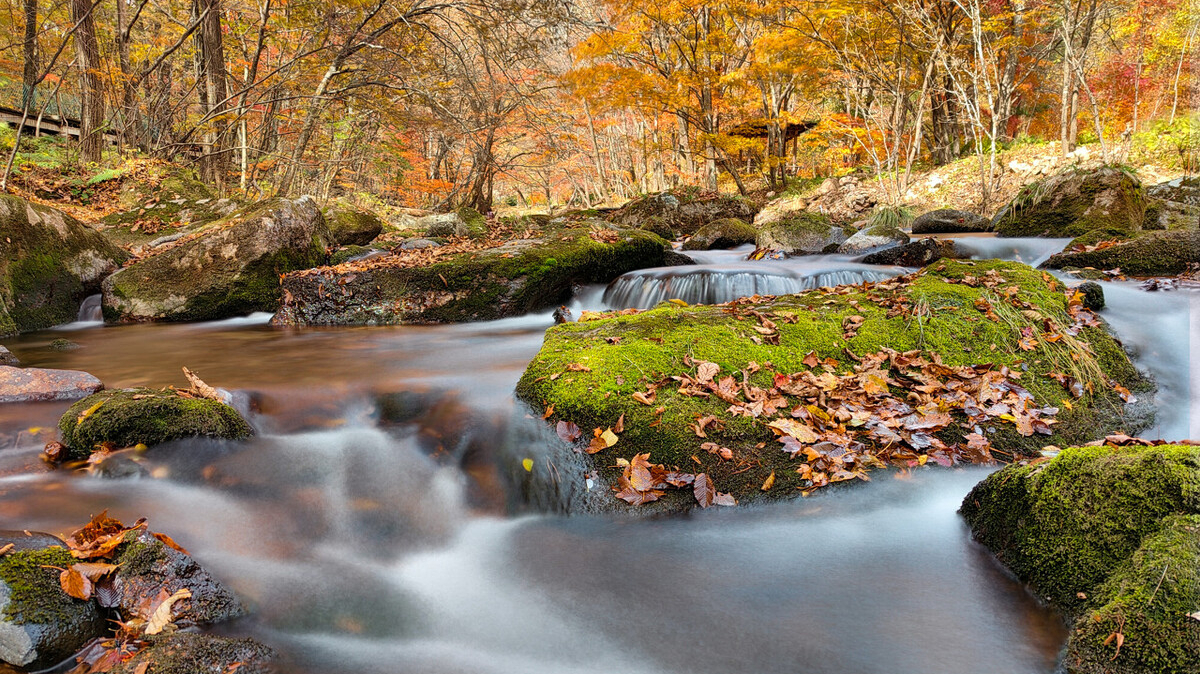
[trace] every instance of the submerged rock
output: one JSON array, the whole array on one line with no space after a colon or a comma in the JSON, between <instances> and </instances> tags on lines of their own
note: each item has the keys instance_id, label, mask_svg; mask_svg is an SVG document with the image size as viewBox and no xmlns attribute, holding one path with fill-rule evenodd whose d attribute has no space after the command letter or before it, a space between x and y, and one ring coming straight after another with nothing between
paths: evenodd
<instances>
[{"instance_id":1,"label":"submerged rock","mask_svg":"<svg viewBox=\"0 0 1200 674\"><path fill-rule=\"evenodd\" d=\"M99 379L83 371L0 366L0 403L15 402L29 402L74 400L88 396L102 389L103 385Z\"/></svg>"},{"instance_id":2,"label":"submerged rock","mask_svg":"<svg viewBox=\"0 0 1200 674\"><path fill-rule=\"evenodd\" d=\"M922 267L940 259L962 257L958 252L952 240L942 240L931 238L926 238L921 240L875 252L864 257L861 261L866 264L891 265L909 267Z\"/></svg>"},{"instance_id":3,"label":"submerged rock","mask_svg":"<svg viewBox=\"0 0 1200 674\"><path fill-rule=\"evenodd\" d=\"M434 323L488 320L548 309L566 302L575 284L604 283L632 270L665 264L665 242L649 233L633 230L615 231L612 242L597 240L590 229L572 229L548 234L545 238L516 240L498 247L449 255L435 263L404 267L405 259L399 256L289 274L284 279L285 301L273 322L287 325Z\"/></svg>"},{"instance_id":4,"label":"submerged rock","mask_svg":"<svg viewBox=\"0 0 1200 674\"><path fill-rule=\"evenodd\" d=\"M1157 231L1146 233L1134 239L1096 250L1081 252L1064 252L1052 256L1041 266L1052 269L1079 268L1090 267L1103 270L1119 268L1123 273L1134 276L1180 275L1200 262L1200 231Z\"/></svg>"},{"instance_id":5,"label":"submerged rock","mask_svg":"<svg viewBox=\"0 0 1200 674\"><path fill-rule=\"evenodd\" d=\"M83 300L98 289L103 277L116 269L130 256L98 233L65 213L9 195L0 195L0 332L0 336L41 329L73 321Z\"/></svg>"},{"instance_id":6,"label":"submerged rock","mask_svg":"<svg viewBox=\"0 0 1200 674\"><path fill-rule=\"evenodd\" d=\"M649 195L633 201L610 213L603 214L606 220L627 227L643 227L652 219L659 218L660 226L682 235L695 234L702 226L715 221L732 218L748 221L755 217L758 210L754 203L739 196L720 194L700 195L684 190ZM661 233L660 229L653 229L657 233Z\"/></svg>"},{"instance_id":7,"label":"submerged rock","mask_svg":"<svg viewBox=\"0 0 1200 674\"><path fill-rule=\"evenodd\" d=\"M1140 182L1127 171L1107 166L1092 170L1070 169L1026 186L992 219L994 230L1001 237L1035 236L1048 237L1075 237L1094 229L1113 228L1132 231L1142 229L1146 211L1146 201Z\"/></svg>"},{"instance_id":8,"label":"submerged rock","mask_svg":"<svg viewBox=\"0 0 1200 674\"><path fill-rule=\"evenodd\" d=\"M89 641L104 634L106 630L106 621L93 602L74 599L64 593L59 582L60 569L68 567L76 562L60 541L47 535L36 535L39 545L32 546L23 540L24 536L0 536L0 547L11 543L22 546L0 557L0 661L32 671L48 668L68 658Z\"/></svg>"},{"instance_id":9,"label":"submerged rock","mask_svg":"<svg viewBox=\"0 0 1200 674\"><path fill-rule=\"evenodd\" d=\"M325 262L330 241L329 230L315 201L309 196L294 200L270 199L246 208L226 219L209 226L199 238L186 241L123 269L109 277L103 282L103 307L106 321L167 321L212 320L277 308L281 294L279 276L289 271L310 268Z\"/></svg>"},{"instance_id":10,"label":"submerged rock","mask_svg":"<svg viewBox=\"0 0 1200 674\"><path fill-rule=\"evenodd\" d=\"M992 224L990 220L974 213L951 209L941 209L921 214L912 222L911 229L914 234L988 232L992 230Z\"/></svg>"},{"instance_id":11,"label":"submerged rock","mask_svg":"<svg viewBox=\"0 0 1200 674\"><path fill-rule=\"evenodd\" d=\"M799 212L790 217L761 224L756 220L757 229L756 248L798 255L828 252L847 240L848 235L843 228L833 226L828 217L816 213Z\"/></svg>"},{"instance_id":12,"label":"submerged rock","mask_svg":"<svg viewBox=\"0 0 1200 674\"><path fill-rule=\"evenodd\" d=\"M683 250L708 250L733 248L737 246L755 242L757 233L755 229L744 221L734 218L724 218L704 225L683 245Z\"/></svg>"},{"instance_id":13,"label":"submerged rock","mask_svg":"<svg viewBox=\"0 0 1200 674\"><path fill-rule=\"evenodd\" d=\"M837 253L848 255L863 255L885 249L894 248L909 243L909 235L897 228L884 225L867 226L853 235L837 247Z\"/></svg>"},{"instance_id":14,"label":"submerged rock","mask_svg":"<svg viewBox=\"0 0 1200 674\"><path fill-rule=\"evenodd\" d=\"M1083 306L1089 310L1098 311L1104 309L1105 305L1105 297L1103 287L1095 282L1087 281L1076 288L1083 296Z\"/></svg>"},{"instance_id":15,"label":"submerged rock","mask_svg":"<svg viewBox=\"0 0 1200 674\"><path fill-rule=\"evenodd\" d=\"M1062 665L1069 674L1172 674L1200 672L1200 571L1200 447L1119 447L1105 446L1066 449L1049 462L1010 466L986 478L965 499L961 509L976 539L994 552L1001 562L1075 622Z\"/></svg>"},{"instance_id":16,"label":"submerged rock","mask_svg":"<svg viewBox=\"0 0 1200 674\"><path fill-rule=\"evenodd\" d=\"M0 345L0 366L10 366L15 367L20 365L19 359L6 348Z\"/></svg>"},{"instance_id":17,"label":"submerged rock","mask_svg":"<svg viewBox=\"0 0 1200 674\"><path fill-rule=\"evenodd\" d=\"M323 210L323 215L329 228L333 242L342 246L348 246L352 245L363 246L367 245L383 232L383 221L373 213L359 209L348 203L339 200L328 204Z\"/></svg>"},{"instance_id":18,"label":"submerged rock","mask_svg":"<svg viewBox=\"0 0 1200 674\"><path fill-rule=\"evenodd\" d=\"M905 372L855 374L861 360L887 351L919 350L940 368L971 367L994 376L1018 371L1023 403L992 411L1024 415L1053 414L1056 422L1039 430L996 419L972 422L951 404L942 430L914 439L919 447L904 455L913 461L929 451L930 462L968 460L939 458L932 437L953 445L972 432L992 447L996 457L1031 455L1047 444L1081 442L1113 429L1136 430L1147 423L1126 409L1106 378L1135 390L1148 388L1120 346L1103 328L1080 325L1077 337L1042 340L1047 326L1071 327L1079 307L1068 307L1065 286L1019 263L946 261L912 276L861 286L846 286L720 306L678 306L666 303L643 313L611 312L549 329L543 347L518 383L517 396L532 408L532 423L546 426L548 457L534 457L534 466L555 465L553 476L537 468L529 474L519 464L535 444L522 443L513 464L515 479L545 483L529 491L562 493L566 510L629 510L609 489L623 477L619 462L649 453L648 462L708 475L717 491L731 493L738 501L789 497L822 484L803 470L840 453L844 434L882 417L874 409L837 411L832 393L826 403L833 411L809 412L797 378L816 377L818 390L857 375L880 396L911 379ZM1071 371L1085 373L1097 392L1064 407L1065 386L1048 375L1070 365ZM814 432L787 451L766 422L777 418L777 428L792 429L794 408ZM689 491L674 488L639 513L695 507ZM593 440L594 430L621 427L594 455L578 451ZM918 429L916 407L934 400L914 391L906 404ZM863 436L866 446L858 460L893 445ZM814 430L837 414L844 432ZM997 399L985 393L978 407L990 407ZM854 468L838 479L855 479ZM1035 341L1022 343L1024 329ZM989 285L1006 294L1001 301Z\"/></svg>"},{"instance_id":19,"label":"submerged rock","mask_svg":"<svg viewBox=\"0 0 1200 674\"><path fill-rule=\"evenodd\" d=\"M205 437L231 439L240 439L253 435L253 430L235 409L218 401L199 398L184 397L171 390L143 389L104 390L77 402L68 409L59 422L61 440L74 458L84 458L99 444L110 443L119 448L135 446L140 443L149 446L186 437Z\"/></svg>"},{"instance_id":20,"label":"submerged rock","mask_svg":"<svg viewBox=\"0 0 1200 674\"><path fill-rule=\"evenodd\" d=\"M152 638L150 645L111 670L111 674L224 674L268 674L274 671L269 663L275 654L271 648L252 639L244 638L238 639L196 633L179 632Z\"/></svg>"}]
</instances>

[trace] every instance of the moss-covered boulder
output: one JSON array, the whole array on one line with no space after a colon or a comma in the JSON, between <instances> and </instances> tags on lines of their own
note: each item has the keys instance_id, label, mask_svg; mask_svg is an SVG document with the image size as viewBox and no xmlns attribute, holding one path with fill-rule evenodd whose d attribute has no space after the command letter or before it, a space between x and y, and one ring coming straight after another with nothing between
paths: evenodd
<instances>
[{"instance_id":1,"label":"moss-covered boulder","mask_svg":"<svg viewBox=\"0 0 1200 674\"><path fill-rule=\"evenodd\" d=\"M76 562L60 541L52 540L50 545L35 547L24 545L21 537L8 540L0 535L0 548L12 542L16 549L0 557L0 662L31 671L46 669L68 658L90 640L105 633L106 621L93 602L74 599L64 593L59 582L60 569L68 567ZM38 539L44 542L52 537L38 535Z\"/></svg>"},{"instance_id":2,"label":"moss-covered boulder","mask_svg":"<svg viewBox=\"0 0 1200 674\"><path fill-rule=\"evenodd\" d=\"M652 216L642 221L638 224L637 228L654 234L667 241L673 241L680 235L662 216Z\"/></svg>"},{"instance_id":3,"label":"moss-covered boulder","mask_svg":"<svg viewBox=\"0 0 1200 674\"><path fill-rule=\"evenodd\" d=\"M846 241L849 235L842 227L833 226L828 217L820 214L807 212L798 212L787 218L770 222L759 227L756 238L756 246L761 249L768 249L798 255L832 252L839 245Z\"/></svg>"},{"instance_id":4,"label":"moss-covered boulder","mask_svg":"<svg viewBox=\"0 0 1200 674\"><path fill-rule=\"evenodd\" d=\"M323 215L329 228L334 243L343 246L365 246L381 234L385 224L376 214L362 210L346 202L338 200L328 204L323 210Z\"/></svg>"},{"instance_id":5,"label":"moss-covered boulder","mask_svg":"<svg viewBox=\"0 0 1200 674\"><path fill-rule=\"evenodd\" d=\"M204 437L238 439L253 435L253 430L235 409L218 401L182 395L172 390L142 389L105 390L78 401L68 409L59 422L61 440L73 457L84 458L98 445L109 443L117 447L131 447L140 443L149 446L186 437Z\"/></svg>"},{"instance_id":6,"label":"moss-covered boulder","mask_svg":"<svg viewBox=\"0 0 1200 674\"><path fill-rule=\"evenodd\" d=\"M632 230L569 229L537 239L520 239L497 247L446 253L431 265L424 251L414 251L411 258L403 254L299 272L284 277L285 302L275 317L276 324L292 325L436 323L489 320L551 308L569 299L574 284L605 283L628 271L665 265L665 242L650 233Z\"/></svg>"},{"instance_id":7,"label":"moss-covered boulder","mask_svg":"<svg viewBox=\"0 0 1200 674\"><path fill-rule=\"evenodd\" d=\"M227 674L234 672L241 674L267 674L276 671L270 664L275 652L267 646L250 638L231 638L198 633L177 632L150 638L148 646L109 671L113 674L141 674L146 671L155 674Z\"/></svg>"},{"instance_id":8,"label":"moss-covered boulder","mask_svg":"<svg viewBox=\"0 0 1200 674\"><path fill-rule=\"evenodd\" d=\"M702 250L725 249L756 242L757 231L745 221L734 218L724 218L707 224L703 226L687 241L683 245L683 250Z\"/></svg>"},{"instance_id":9,"label":"moss-covered boulder","mask_svg":"<svg viewBox=\"0 0 1200 674\"><path fill-rule=\"evenodd\" d=\"M630 228L641 227L652 218L658 218L665 226L682 235L693 235L703 226L714 221L732 218L750 222L758 211L757 206L750 200L734 195L703 193L693 189L689 190L681 189L674 191L648 195L630 202L619 209L602 215L606 220Z\"/></svg>"},{"instance_id":10,"label":"moss-covered boulder","mask_svg":"<svg viewBox=\"0 0 1200 674\"><path fill-rule=\"evenodd\" d=\"M270 199L241 210L227 218L212 224L197 238L181 241L110 276L103 283L103 309L106 320L113 322L213 320L260 311L275 311L282 295L279 279L282 274L323 264L327 260L331 239L328 227L315 201L309 196L294 200Z\"/></svg>"},{"instance_id":11,"label":"moss-covered boulder","mask_svg":"<svg viewBox=\"0 0 1200 674\"><path fill-rule=\"evenodd\" d=\"M158 597L164 590L168 596L184 588L190 592L189 601L179 606L173 614L173 622L180 627L194 627L210 625L240 617L246 613L246 609L231 591L202 567L187 553L167 544L145 528L125 533L125 541L114 551L114 563L120 565L113 577L107 602L120 613L123 620L144 617L146 597Z\"/></svg>"},{"instance_id":12,"label":"moss-covered boulder","mask_svg":"<svg viewBox=\"0 0 1200 674\"><path fill-rule=\"evenodd\" d=\"M1103 270L1118 268L1127 275L1140 276L1174 275L1183 273L1200 263L1200 231L1163 231L1147 232L1131 240L1088 251L1058 253L1050 257L1042 266L1052 269L1079 268L1090 267Z\"/></svg>"},{"instance_id":13,"label":"moss-covered boulder","mask_svg":"<svg viewBox=\"0 0 1200 674\"><path fill-rule=\"evenodd\" d=\"M908 234L893 226L881 224L867 226L852 235L838 246L837 252L846 255L864 255L886 249L906 245L910 240Z\"/></svg>"},{"instance_id":14,"label":"moss-covered boulder","mask_svg":"<svg viewBox=\"0 0 1200 674\"><path fill-rule=\"evenodd\" d=\"M1100 446L1067 449L1051 460L1007 467L984 480L965 499L961 509L978 541L993 551L1004 564L1067 615L1075 624L1062 665L1070 674L1193 674L1200 671L1200 554L1200 448L1192 446L1124 447Z\"/></svg>"},{"instance_id":15,"label":"moss-covered boulder","mask_svg":"<svg viewBox=\"0 0 1200 674\"><path fill-rule=\"evenodd\" d=\"M424 231L427 237L441 238L463 237L480 238L487 234L487 225L485 217L473 208L464 207L452 212L430 215L418 219L414 224L415 228Z\"/></svg>"},{"instance_id":16,"label":"moss-covered boulder","mask_svg":"<svg viewBox=\"0 0 1200 674\"><path fill-rule=\"evenodd\" d=\"M988 232L993 228L990 220L977 214L965 211L950 209L938 209L921 215L914 219L911 225L912 234Z\"/></svg>"},{"instance_id":17,"label":"moss-covered boulder","mask_svg":"<svg viewBox=\"0 0 1200 674\"><path fill-rule=\"evenodd\" d=\"M1179 230L1200 230L1200 177L1180 178L1148 187L1146 193L1148 202L1145 229Z\"/></svg>"},{"instance_id":18,"label":"moss-covered boulder","mask_svg":"<svg viewBox=\"0 0 1200 674\"><path fill-rule=\"evenodd\" d=\"M1044 237L1075 237L1094 229L1113 228L1128 230L1142 230L1147 204L1141 184L1136 177L1123 169L1105 166L1092 170L1070 169L1025 186L1011 202L997 213L992 222L994 230L1001 237L1035 236Z\"/></svg>"},{"instance_id":19,"label":"moss-covered boulder","mask_svg":"<svg viewBox=\"0 0 1200 674\"><path fill-rule=\"evenodd\" d=\"M1018 263L941 261L914 275L863 286L818 289L795 295L712 306L661 305L649 312L583 316L580 321L549 329L541 351L528 367L517 387L518 397L533 408L532 419L548 413L548 428L578 428L585 446L595 430L622 427L617 441L593 456L577 453L578 445L549 441L553 476L540 469L546 463L535 456L535 470L527 475L519 460L529 456L529 444L521 445L515 475L522 480L544 480L554 488L578 496L579 509L628 508L608 490L620 482L623 462L648 453L650 462L710 476L717 489L740 499L785 498L820 486L819 462L856 453L863 466L870 456L929 464L972 460L963 445L987 443L1001 461L1037 452L1048 443L1077 444L1114 429L1137 431L1147 423L1119 398L1115 384L1137 391L1148 388L1119 345L1092 315L1069 301L1053 277ZM913 428L922 428L918 416L946 412L939 429L920 436L899 459L882 448L908 442L881 430L879 435L864 434L878 419L912 414ZM936 394L944 386L962 392L979 384L941 384L929 378L967 367L995 380L977 405L956 397L957 403ZM691 508L691 495L668 491L654 508ZM1020 387L1019 403L995 407L997 388ZM780 433L799 418L804 439L781 446ZM887 354L913 352L934 365L915 375L907 371L914 353L895 358ZM872 402L845 406L836 401L866 396ZM1041 428L1030 415L1055 419ZM938 450L933 438L958 450ZM844 479L856 479L856 469L845 469ZM949 459L939 451L966 452Z\"/></svg>"},{"instance_id":20,"label":"moss-covered boulder","mask_svg":"<svg viewBox=\"0 0 1200 674\"><path fill-rule=\"evenodd\" d=\"M240 207L237 200L219 197L208 185L201 181L194 170L161 162L135 160L120 168L95 176L100 183L118 185L117 201L121 209L102 218L95 226L106 238L121 247L142 254L164 243L202 230L205 225L230 215Z\"/></svg>"},{"instance_id":21,"label":"moss-covered boulder","mask_svg":"<svg viewBox=\"0 0 1200 674\"><path fill-rule=\"evenodd\" d=\"M97 233L65 213L9 195L0 195L0 336L41 329L75 320L82 299L98 290L102 279L121 265L130 256Z\"/></svg>"}]
</instances>

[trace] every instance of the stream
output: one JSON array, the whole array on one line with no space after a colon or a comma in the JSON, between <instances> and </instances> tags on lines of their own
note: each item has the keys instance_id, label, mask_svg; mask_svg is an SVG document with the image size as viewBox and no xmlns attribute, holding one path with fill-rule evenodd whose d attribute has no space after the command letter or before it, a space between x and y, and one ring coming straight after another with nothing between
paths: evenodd
<instances>
[{"instance_id":1,"label":"stream","mask_svg":"<svg viewBox=\"0 0 1200 674\"><path fill-rule=\"evenodd\" d=\"M881 475L867 488L840 490L798 501L648 520L513 514L495 460L513 422L512 389L553 321L550 313L464 325L289 329L270 327L265 314L211 323L101 327L81 311L81 322L4 341L24 365L86 370L111 387L185 385L183 365L232 392L259 434L243 443L187 439L156 448L139 463L115 461L107 477L49 470L38 457L68 403L0 405L0 527L67 533L101 510L128 522L147 515L153 529L170 534L252 606L252 616L221 627L222 633L252 635L277 649L282 673L445 673L722 672L886 674L1024 674L1053 672L1067 628L974 542L956 511L963 497L991 469L921 470L904 477ZM1176 439L1200 436L1200 410L1190 392L1200 384L1200 292L1147 292L1134 282L1104 283L1109 307L1103 313L1142 369L1158 379L1158 426L1143 435ZM573 311L644 306L675 296L695 303L896 275L901 268L869 267L835 255L750 264L743 249L697 254L698 266L634 272L608 286L580 289ZM1061 240L961 237L974 255L1037 263L1063 246ZM47 348L62 337L80 346L65 352Z\"/></svg>"}]
</instances>

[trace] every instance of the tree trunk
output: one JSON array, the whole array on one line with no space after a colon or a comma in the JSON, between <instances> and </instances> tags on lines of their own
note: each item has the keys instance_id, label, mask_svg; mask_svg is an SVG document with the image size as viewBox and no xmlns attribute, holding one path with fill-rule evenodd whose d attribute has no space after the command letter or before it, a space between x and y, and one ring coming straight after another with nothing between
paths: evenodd
<instances>
[{"instance_id":1,"label":"tree trunk","mask_svg":"<svg viewBox=\"0 0 1200 674\"><path fill-rule=\"evenodd\" d=\"M71 18L78 26L74 36L78 63L81 73L80 161L85 162L99 162L102 154L105 107L103 84L100 74L100 57L91 2L87 0L71 0Z\"/></svg>"},{"instance_id":2,"label":"tree trunk","mask_svg":"<svg viewBox=\"0 0 1200 674\"><path fill-rule=\"evenodd\" d=\"M229 163L228 149L231 145L227 121L220 115L227 106L227 76L224 56L220 0L193 0L193 16L202 17L200 26L195 35L197 50L197 76L202 78L198 84L203 109L211 119L212 129L205 133L204 156L201 163L201 173L205 179L219 186L223 184Z\"/></svg>"},{"instance_id":3,"label":"tree trunk","mask_svg":"<svg viewBox=\"0 0 1200 674\"><path fill-rule=\"evenodd\" d=\"M24 0L24 22L23 67L22 108L27 109L33 106L33 95L38 75L37 34L38 30L37 19L38 0Z\"/></svg>"}]
</instances>

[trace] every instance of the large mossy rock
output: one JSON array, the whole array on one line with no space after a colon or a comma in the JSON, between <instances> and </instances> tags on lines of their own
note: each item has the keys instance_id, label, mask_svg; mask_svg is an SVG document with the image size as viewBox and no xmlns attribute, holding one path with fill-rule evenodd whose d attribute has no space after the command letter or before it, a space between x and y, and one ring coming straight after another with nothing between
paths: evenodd
<instances>
[{"instance_id":1,"label":"large mossy rock","mask_svg":"<svg viewBox=\"0 0 1200 674\"><path fill-rule=\"evenodd\" d=\"M1094 229L1107 228L1138 230L1143 228L1147 205L1141 184L1134 176L1122 169L1107 166L1092 170L1070 169L1025 186L1011 202L997 213L992 222L995 232L1001 237L1075 237Z\"/></svg>"},{"instance_id":2,"label":"large mossy rock","mask_svg":"<svg viewBox=\"0 0 1200 674\"><path fill-rule=\"evenodd\" d=\"M625 227L640 228L653 218L659 219L661 225L679 234L690 235L695 233L706 224L719 220L733 218L750 222L759 210L754 203L739 196L719 194L700 194L685 190L676 191L653 194L637 199L614 211L604 214L604 219Z\"/></svg>"},{"instance_id":3,"label":"large mossy rock","mask_svg":"<svg viewBox=\"0 0 1200 674\"><path fill-rule=\"evenodd\" d=\"M1115 428L1135 432L1147 423L1119 399L1108 379L1135 390L1148 388L1118 343L1101 326L1079 327L1077 337L1043 339L1047 325L1065 329L1074 323L1063 286L1048 275L1018 263L943 260L910 277L861 286L847 286L721 306L682 306L668 304L637 314L614 313L597 320L554 326L517 386L518 397L533 408L533 420L548 414L549 427L548 458L558 471L552 476L537 468L528 477L517 461L516 478L546 481L540 486L570 495L566 509L627 509L608 489L622 475L617 463L647 452L651 462L711 476L717 488L742 500L789 497L815 485L799 471L803 461L782 450L766 421L805 407L807 398L784 395L784 406L757 418L729 412L731 405L752 405L744 386L760 388L768 401L782 396L776 375L787 377L832 374L848 377L868 354L918 350L950 367L981 366L989 372L1018 371L1027 409L1060 407L1049 436L998 419L980 424L998 458L1033 454L1052 442L1060 445L1087 441ZM557 422L577 425L588 443L594 430L615 427L622 418L624 430L615 444L592 457L553 437ZM680 376L700 377L700 361L720 367L712 381L729 377L730 388L718 394L702 384L682 393ZM952 404L953 421L936 435L947 443L959 443L975 427ZM1050 373L1085 376L1095 389L1074 399ZM671 490L654 508L670 510L694 506L691 498ZM732 449L733 461L710 452L706 442ZM915 406L927 400L920 392L897 388ZM905 373L893 372L895 382L911 381ZM767 492L759 490L769 479L774 484Z\"/></svg>"},{"instance_id":4,"label":"large mossy rock","mask_svg":"<svg viewBox=\"0 0 1200 674\"><path fill-rule=\"evenodd\" d=\"M104 276L116 270L129 256L98 233L65 213L9 195L0 195L0 336L47 328L74 320L83 299L98 290Z\"/></svg>"},{"instance_id":5,"label":"large mossy rock","mask_svg":"<svg viewBox=\"0 0 1200 674\"><path fill-rule=\"evenodd\" d=\"M629 271L665 265L665 241L645 231L619 230L612 241L597 240L590 229L568 229L537 239L518 240L494 248L449 255L432 264L411 264L407 257L379 258L290 274L284 279L285 301L274 322L286 325L357 325L458 322L496 319L551 308L569 299L574 284L607 282Z\"/></svg>"},{"instance_id":6,"label":"large mossy rock","mask_svg":"<svg viewBox=\"0 0 1200 674\"><path fill-rule=\"evenodd\" d=\"M1081 252L1066 252L1053 255L1042 266L1052 269L1079 268L1090 267L1103 270L1119 268L1123 273L1134 276L1178 275L1200 263L1200 231L1158 231L1145 233L1133 239L1104 248Z\"/></svg>"},{"instance_id":7,"label":"large mossy rock","mask_svg":"<svg viewBox=\"0 0 1200 674\"><path fill-rule=\"evenodd\" d=\"M327 205L323 211L323 215L330 230L334 243L340 246L365 246L381 234L384 228L384 223L378 216L373 213L363 210L343 201L336 201Z\"/></svg>"},{"instance_id":8,"label":"large mossy rock","mask_svg":"<svg viewBox=\"0 0 1200 674\"><path fill-rule=\"evenodd\" d=\"M1194 674L1200 671L1200 520L1200 448L1192 446L1127 447L1101 446L1066 449L1049 462L1010 466L988 477L965 498L961 509L978 541L992 550L1005 565L1075 622L1062 666L1071 674Z\"/></svg>"},{"instance_id":9,"label":"large mossy rock","mask_svg":"<svg viewBox=\"0 0 1200 674\"><path fill-rule=\"evenodd\" d=\"M119 448L143 444L148 446L186 437L203 437L238 439L253 435L253 430L235 409L218 401L183 396L172 390L130 389L113 389L99 392L77 402L68 409L59 422L61 440L73 457L84 458L99 444L110 443Z\"/></svg>"},{"instance_id":10,"label":"large mossy rock","mask_svg":"<svg viewBox=\"0 0 1200 674\"><path fill-rule=\"evenodd\" d=\"M757 234L755 229L745 221L734 218L725 218L703 225L683 246L683 250L702 250L725 249L755 242Z\"/></svg>"},{"instance_id":11,"label":"large mossy rock","mask_svg":"<svg viewBox=\"0 0 1200 674\"><path fill-rule=\"evenodd\" d=\"M849 236L842 227L834 226L826 215L807 212L797 212L786 218L759 225L756 240L756 246L761 249L768 249L798 255L832 252L838 246L846 241Z\"/></svg>"},{"instance_id":12,"label":"large mossy rock","mask_svg":"<svg viewBox=\"0 0 1200 674\"><path fill-rule=\"evenodd\" d=\"M909 235L896 227L880 224L867 226L855 233L837 247L837 252L846 255L864 255L891 248L902 246L910 242Z\"/></svg>"},{"instance_id":13,"label":"large mossy rock","mask_svg":"<svg viewBox=\"0 0 1200 674\"><path fill-rule=\"evenodd\" d=\"M103 284L103 310L107 321L178 321L219 319L259 311L275 311L282 295L279 279L282 274L323 264L327 260L331 239L328 227L315 201L309 196L294 200L270 199L246 208L225 219L212 224L197 238L180 242L168 249L127 267L107 278Z\"/></svg>"},{"instance_id":14,"label":"large mossy rock","mask_svg":"<svg viewBox=\"0 0 1200 674\"><path fill-rule=\"evenodd\" d=\"M106 622L94 603L71 598L63 591L59 582L60 569L68 567L77 562L59 540L39 534L36 539L49 545L29 546L19 537L0 536L0 547L12 543L18 548L0 557L0 661L31 671L46 669L68 658L92 639L105 634Z\"/></svg>"},{"instance_id":15,"label":"large mossy rock","mask_svg":"<svg viewBox=\"0 0 1200 674\"><path fill-rule=\"evenodd\" d=\"M173 613L174 623L180 627L197 627L219 623L245 615L247 610L234 594L187 553L166 544L146 528L133 533L126 533L124 542L114 552L114 563L120 565L113 577L107 599L125 621L140 616L145 612L144 598L157 596L164 591L169 595L183 589L190 591L190 599Z\"/></svg>"}]
</instances>

